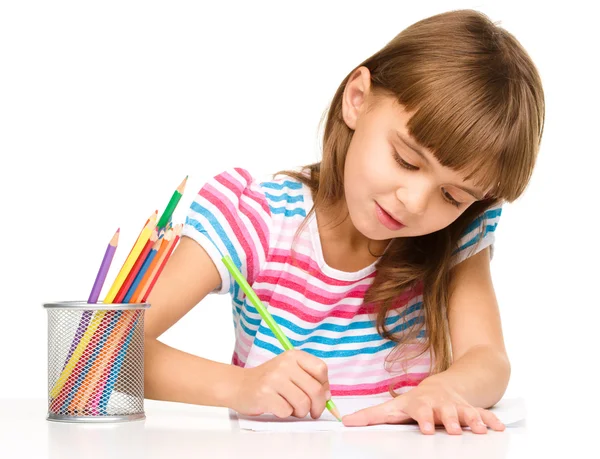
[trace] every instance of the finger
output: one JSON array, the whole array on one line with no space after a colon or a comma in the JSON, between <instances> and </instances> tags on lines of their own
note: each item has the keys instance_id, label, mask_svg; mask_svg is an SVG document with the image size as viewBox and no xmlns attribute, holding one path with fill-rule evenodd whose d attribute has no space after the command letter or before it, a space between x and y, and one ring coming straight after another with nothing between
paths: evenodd
<instances>
[{"instance_id":1,"label":"finger","mask_svg":"<svg viewBox=\"0 0 600 459\"><path fill-rule=\"evenodd\" d=\"M462 429L460 424L457 410L455 404L447 404L439 408L438 411L439 417L444 426L449 434L459 435L462 434Z\"/></svg>"},{"instance_id":2,"label":"finger","mask_svg":"<svg viewBox=\"0 0 600 459\"><path fill-rule=\"evenodd\" d=\"M300 367L318 381L322 384L328 383L328 370L327 366L324 361L306 352L302 351L297 351L297 362Z\"/></svg>"},{"instance_id":3,"label":"finger","mask_svg":"<svg viewBox=\"0 0 600 459\"><path fill-rule=\"evenodd\" d=\"M283 419L291 416L294 410L293 407L289 404L285 398L278 394L274 394L270 400L268 407L265 411L271 413L277 417Z\"/></svg>"},{"instance_id":4,"label":"finger","mask_svg":"<svg viewBox=\"0 0 600 459\"><path fill-rule=\"evenodd\" d=\"M345 426L363 426L381 424L393 424L406 422L412 419L406 413L401 410L401 403L397 398L375 406L360 410L354 413L342 417L342 421Z\"/></svg>"},{"instance_id":5,"label":"finger","mask_svg":"<svg viewBox=\"0 0 600 459\"><path fill-rule=\"evenodd\" d=\"M481 418L484 423L491 428L496 431L501 431L505 430L505 424L501 421L498 418L494 413L488 410L482 408L478 408Z\"/></svg>"},{"instance_id":6,"label":"finger","mask_svg":"<svg viewBox=\"0 0 600 459\"><path fill-rule=\"evenodd\" d=\"M420 402L422 403L415 403L405 408L405 413L418 422L420 429L423 434L435 434L435 428L434 413L433 409L430 405Z\"/></svg>"},{"instance_id":7,"label":"finger","mask_svg":"<svg viewBox=\"0 0 600 459\"><path fill-rule=\"evenodd\" d=\"M318 381L300 367L299 365L296 372L295 370L291 376L291 381L310 398L310 413L312 418L316 419L320 417L325 408L327 401L331 396L325 388L325 386Z\"/></svg>"},{"instance_id":8,"label":"finger","mask_svg":"<svg viewBox=\"0 0 600 459\"><path fill-rule=\"evenodd\" d=\"M482 420L479 411L475 408L471 406L464 406L459 408L459 416L464 424L470 427L472 432L480 434L486 434L488 429Z\"/></svg>"},{"instance_id":9,"label":"finger","mask_svg":"<svg viewBox=\"0 0 600 459\"><path fill-rule=\"evenodd\" d=\"M290 380L286 380L278 387L278 393L293 407L293 411L292 415L301 418L305 418L310 411L311 405L311 400L299 387Z\"/></svg>"}]
</instances>

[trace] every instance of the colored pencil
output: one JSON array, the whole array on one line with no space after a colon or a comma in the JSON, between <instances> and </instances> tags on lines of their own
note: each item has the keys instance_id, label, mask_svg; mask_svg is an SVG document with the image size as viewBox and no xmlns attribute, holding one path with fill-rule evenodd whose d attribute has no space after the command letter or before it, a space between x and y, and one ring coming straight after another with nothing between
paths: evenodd
<instances>
[{"instance_id":1,"label":"colored pencil","mask_svg":"<svg viewBox=\"0 0 600 459\"><path fill-rule=\"evenodd\" d=\"M158 238L157 230L154 228L149 238L146 242L142 250L128 274L114 301L116 303L126 302L124 299L134 280L144 263L154 244Z\"/></svg>"},{"instance_id":2,"label":"colored pencil","mask_svg":"<svg viewBox=\"0 0 600 459\"><path fill-rule=\"evenodd\" d=\"M78 363L75 372L70 376L74 376L72 384L68 391L68 395L63 402L62 408L63 412L68 412L72 413L76 409L83 409L82 401L75 396L81 397L82 393L81 389L85 389L83 385L85 380L89 380L88 374L95 368L100 352L104 347L107 340L112 330L118 324L118 316L114 314L117 311L108 311L106 314L107 321L106 329L99 328L95 339L91 339L91 344L88 348L87 359L81 358ZM66 384L64 389L68 389ZM77 414L81 414L79 411Z\"/></svg>"},{"instance_id":3,"label":"colored pencil","mask_svg":"<svg viewBox=\"0 0 600 459\"><path fill-rule=\"evenodd\" d=\"M180 238L181 231L182 231L183 224L177 224L174 230L174 237L169 243L167 250L164 254L156 273L152 279L150 280L150 284L147 291L142 299L142 303L146 302L146 301L158 279L161 273L169 259Z\"/></svg>"},{"instance_id":4,"label":"colored pencil","mask_svg":"<svg viewBox=\"0 0 600 459\"><path fill-rule=\"evenodd\" d=\"M109 371L107 379L102 382L101 387L98 393L100 394L99 407L99 415L107 415L106 408L108 403L125 357L138 320L141 314L142 310L134 310L134 314L130 314L132 318L127 322L126 331L121 338L118 348L114 350L119 352L111 368L107 368Z\"/></svg>"},{"instance_id":5,"label":"colored pencil","mask_svg":"<svg viewBox=\"0 0 600 459\"><path fill-rule=\"evenodd\" d=\"M49 395L53 398L57 397L84 352L90 343L94 335L102 334L106 325L105 322L97 334L96 332L102 323L106 311L96 311L92 319L90 324L84 333L52 389ZM144 244L149 236L150 231L149 227L153 228L153 224L156 219L157 212L154 212L147 221L128 257L111 288L104 303L111 303L117 290L121 285L123 280L128 273L133 262L131 260L139 254L139 247ZM100 337L96 335L94 343L98 341Z\"/></svg>"},{"instance_id":6,"label":"colored pencil","mask_svg":"<svg viewBox=\"0 0 600 459\"><path fill-rule=\"evenodd\" d=\"M157 228L161 229L166 226L166 225L171 218L174 211L181 198L184 191L188 176L186 176L179 186L174 192L169 202L159 220L157 226Z\"/></svg>"},{"instance_id":7,"label":"colored pencil","mask_svg":"<svg viewBox=\"0 0 600 459\"><path fill-rule=\"evenodd\" d=\"M95 332L101 322L103 315L103 311L99 311L92 319L82 338L79 342L76 348L64 369L50 392L50 396L54 398L58 396L66 381L72 372Z\"/></svg>"},{"instance_id":8,"label":"colored pencil","mask_svg":"<svg viewBox=\"0 0 600 459\"><path fill-rule=\"evenodd\" d=\"M147 256L142 266L139 270L124 299L124 303L129 303L136 290L147 271L158 251L163 240L155 240L153 246Z\"/></svg>"},{"instance_id":9,"label":"colored pencil","mask_svg":"<svg viewBox=\"0 0 600 459\"><path fill-rule=\"evenodd\" d=\"M227 255L221 259L235 280L259 313L262 318L268 326L285 350L293 349L293 346L272 316L251 287L230 257ZM326 402L327 409L341 422L341 417L337 408L331 399Z\"/></svg>"},{"instance_id":10,"label":"colored pencil","mask_svg":"<svg viewBox=\"0 0 600 459\"><path fill-rule=\"evenodd\" d=\"M94 400L102 391L103 384L99 384L106 372L114 363L112 357L119 349L118 345L122 336L128 329L127 319L123 320L123 311L120 310L116 311L109 311L115 316L111 319L116 323L114 327L106 330L107 337L104 343L100 348L99 354L93 365L79 389L68 409L72 412L76 411L78 413L85 412L89 415L94 406ZM133 310L127 313L133 313Z\"/></svg>"},{"instance_id":11,"label":"colored pencil","mask_svg":"<svg viewBox=\"0 0 600 459\"><path fill-rule=\"evenodd\" d=\"M169 242L172 236L173 231L169 229L164 235L156 244L160 244L159 248L155 256L135 291L131 300L131 303L138 303L147 289L149 285L149 280L152 276L163 254L167 248Z\"/></svg>"},{"instance_id":12,"label":"colored pencil","mask_svg":"<svg viewBox=\"0 0 600 459\"><path fill-rule=\"evenodd\" d=\"M94 283L88 299L88 303L96 303L100 294L102 288L118 245L120 227L115 233L108 245Z\"/></svg>"},{"instance_id":13,"label":"colored pencil","mask_svg":"<svg viewBox=\"0 0 600 459\"><path fill-rule=\"evenodd\" d=\"M118 274L103 303L112 303L135 262L145 246L155 227L156 214L153 213L144 229L138 239Z\"/></svg>"},{"instance_id":14,"label":"colored pencil","mask_svg":"<svg viewBox=\"0 0 600 459\"><path fill-rule=\"evenodd\" d=\"M111 239L105 251L104 256L88 299L88 303L96 303L113 259L118 243L120 229L117 230ZM78 342L80 341L91 318L93 313L91 310L84 310L78 328L75 334L69 351L64 363L62 372L70 359L77 346Z\"/></svg>"}]
</instances>

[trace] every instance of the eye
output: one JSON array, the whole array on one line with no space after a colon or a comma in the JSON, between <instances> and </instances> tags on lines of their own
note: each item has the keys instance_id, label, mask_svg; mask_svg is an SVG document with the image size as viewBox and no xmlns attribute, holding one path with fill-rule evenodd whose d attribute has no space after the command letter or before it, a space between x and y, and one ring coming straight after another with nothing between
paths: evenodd
<instances>
[{"instance_id":1,"label":"eye","mask_svg":"<svg viewBox=\"0 0 600 459\"><path fill-rule=\"evenodd\" d=\"M443 195L446 201L458 208L459 207L461 203L457 201L444 189L442 189L443 191Z\"/></svg>"},{"instance_id":2,"label":"eye","mask_svg":"<svg viewBox=\"0 0 600 459\"><path fill-rule=\"evenodd\" d=\"M403 160L397 152L394 152L393 156L394 156L395 161L402 167L408 170L415 171L419 169L419 168Z\"/></svg>"}]
</instances>

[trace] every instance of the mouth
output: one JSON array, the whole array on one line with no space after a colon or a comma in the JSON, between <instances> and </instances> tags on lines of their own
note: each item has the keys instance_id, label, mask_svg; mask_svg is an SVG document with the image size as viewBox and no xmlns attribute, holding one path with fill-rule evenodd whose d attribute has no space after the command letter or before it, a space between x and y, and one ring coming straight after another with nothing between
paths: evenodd
<instances>
[{"instance_id":1,"label":"mouth","mask_svg":"<svg viewBox=\"0 0 600 459\"><path fill-rule=\"evenodd\" d=\"M406 226L400 221L396 219L386 211L375 201L376 214L379 221L387 228L393 231L396 231Z\"/></svg>"}]
</instances>

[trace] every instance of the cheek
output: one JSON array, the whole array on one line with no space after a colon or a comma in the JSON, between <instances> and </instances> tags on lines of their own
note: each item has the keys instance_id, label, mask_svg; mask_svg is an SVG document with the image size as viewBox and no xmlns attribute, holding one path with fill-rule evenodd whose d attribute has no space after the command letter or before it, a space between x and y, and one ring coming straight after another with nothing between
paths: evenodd
<instances>
[{"instance_id":1,"label":"cheek","mask_svg":"<svg viewBox=\"0 0 600 459\"><path fill-rule=\"evenodd\" d=\"M451 224L459 218L463 211L457 212L453 207L448 204L442 203L441 205L437 206L428 213L427 221L425 222L425 226L428 233L434 232L443 229ZM446 207L452 207L449 209Z\"/></svg>"}]
</instances>

